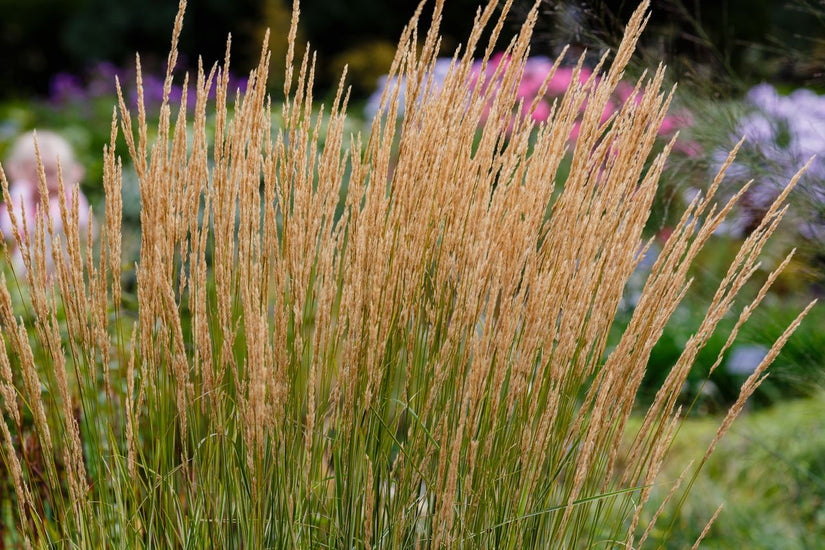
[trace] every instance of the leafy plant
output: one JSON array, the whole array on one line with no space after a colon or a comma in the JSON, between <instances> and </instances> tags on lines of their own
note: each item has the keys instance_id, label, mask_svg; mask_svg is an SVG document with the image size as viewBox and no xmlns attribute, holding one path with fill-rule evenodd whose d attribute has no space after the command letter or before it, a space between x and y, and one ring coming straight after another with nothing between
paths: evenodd
<instances>
[{"instance_id":1,"label":"leafy plant","mask_svg":"<svg viewBox=\"0 0 825 550\"><path fill-rule=\"evenodd\" d=\"M723 500L727 503L705 539L707 548L732 549L744 547L761 548L803 549L818 546L825 523L823 504L825 500L825 441L822 430L823 400L820 392L813 397L803 400L787 400L769 409L756 412L741 419L722 442L696 481L692 498L677 510L674 502L667 506L664 515L670 520L660 522L653 537L669 547L688 547L705 527L707 511ZM685 462L697 457L704 445L711 440L716 429L715 420L709 417L687 420L676 437L662 477L677 478ZM667 494L667 487L654 489L653 501L660 501Z\"/></svg>"}]
</instances>

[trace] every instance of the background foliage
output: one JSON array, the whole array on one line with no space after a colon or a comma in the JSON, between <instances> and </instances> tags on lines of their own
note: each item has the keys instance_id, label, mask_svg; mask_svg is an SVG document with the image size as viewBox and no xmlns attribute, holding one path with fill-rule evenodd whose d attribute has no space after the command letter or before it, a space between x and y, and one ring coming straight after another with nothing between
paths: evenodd
<instances>
[{"instance_id":1,"label":"background foliage","mask_svg":"<svg viewBox=\"0 0 825 550\"><path fill-rule=\"evenodd\" d=\"M717 81L721 88L740 89L768 77L792 84L823 86L822 73L825 51L822 5L808 0L695 0L665 0L656 3L649 33L641 43L648 60L666 59L680 81L692 76L706 82L714 75L725 74L726 82ZM131 62L137 50L152 64L161 65L168 47L168 23L175 13L175 3L168 0L34 0L27 2L0 0L0 51L4 52L0 73L0 97L46 95L52 75L58 72L80 73L93 62L108 61L121 65ZM418 2L414 0L306 0L302 5L301 32L319 53L319 84L321 88L333 87L337 70L345 59L357 65L356 93L367 94L380 73L366 70L368 65L387 67L386 45L394 47L397 37ZM192 26L182 31L181 52L193 66L198 54L209 64L223 58L226 35L231 31L235 38L234 63L243 73L252 68L264 29L273 28L273 59L280 60L279 49L285 45L290 0L199 0L188 7ZM636 3L623 0L544 2L532 44L536 53L551 54L567 43L596 52L619 41L623 25ZM480 0L453 0L445 6L442 29L444 51L451 51L468 32ZM533 1L518 0L504 30L508 36L516 31Z\"/></svg>"}]
</instances>

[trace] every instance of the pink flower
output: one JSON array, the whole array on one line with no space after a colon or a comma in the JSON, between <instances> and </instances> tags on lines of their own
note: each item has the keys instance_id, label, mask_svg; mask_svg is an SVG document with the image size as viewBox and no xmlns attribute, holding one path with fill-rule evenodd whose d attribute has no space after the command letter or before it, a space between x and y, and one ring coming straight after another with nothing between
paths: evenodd
<instances>
[{"instance_id":1,"label":"pink flower","mask_svg":"<svg viewBox=\"0 0 825 550\"><path fill-rule=\"evenodd\" d=\"M622 81L617 86L614 93L618 100L621 104L625 104L631 97L633 93L635 87L628 82ZM634 97L634 101L638 104L640 101L640 94L638 94Z\"/></svg>"},{"instance_id":2,"label":"pink flower","mask_svg":"<svg viewBox=\"0 0 825 550\"><path fill-rule=\"evenodd\" d=\"M551 111L550 105L547 101L543 100L538 103L535 111L533 112L532 119L538 122L546 122L549 116Z\"/></svg>"},{"instance_id":3,"label":"pink flower","mask_svg":"<svg viewBox=\"0 0 825 550\"><path fill-rule=\"evenodd\" d=\"M573 124L573 125L569 138L571 141L575 141L578 137L579 136L581 123L578 121Z\"/></svg>"},{"instance_id":4,"label":"pink flower","mask_svg":"<svg viewBox=\"0 0 825 550\"><path fill-rule=\"evenodd\" d=\"M689 141L679 140L674 146L674 150L679 152L689 157L697 157L703 154L703 148L698 142L690 140Z\"/></svg>"},{"instance_id":5,"label":"pink flower","mask_svg":"<svg viewBox=\"0 0 825 550\"><path fill-rule=\"evenodd\" d=\"M553 77L548 86L547 93L554 96L559 96L564 94L569 88L573 78L574 69L571 67L559 67ZM579 83L583 84L592 76L592 72L589 68L583 67L579 75Z\"/></svg>"},{"instance_id":6,"label":"pink flower","mask_svg":"<svg viewBox=\"0 0 825 550\"><path fill-rule=\"evenodd\" d=\"M527 114L553 68L553 63L546 57L531 57L526 60L521 80L516 91L516 98L523 102L522 113ZM551 111L552 98L563 96L573 83L575 68L567 66L557 68L547 85L545 96L541 98L531 116L532 120L539 123L548 121ZM474 64L471 73L472 85L491 86L494 95L499 83L491 81L498 69L500 75L507 67L511 59L502 53L497 53L491 59L482 73L480 61ZM600 118L600 124L606 124L617 110L630 101L640 104L643 89L634 94L635 86L628 82L619 82L613 96L606 104ZM688 111L680 111L664 118L659 133L667 135L692 124L692 118ZM690 142L677 145L677 149L689 155L695 155L700 152L697 144ZM578 75L578 84L583 85L594 76L591 68L582 67ZM576 140L580 132L581 121L577 121L571 130L570 139ZM482 116L482 120L486 120L490 107L488 104ZM592 82L598 86L600 76L596 75ZM581 109L583 113L588 103L584 102Z\"/></svg>"},{"instance_id":7,"label":"pink flower","mask_svg":"<svg viewBox=\"0 0 825 550\"><path fill-rule=\"evenodd\" d=\"M505 54L500 52L492 56L488 64L487 72L491 76L498 70L499 66L503 64L503 66L501 69L501 74L506 70L510 60L509 56L505 56Z\"/></svg>"},{"instance_id":8,"label":"pink flower","mask_svg":"<svg viewBox=\"0 0 825 550\"><path fill-rule=\"evenodd\" d=\"M532 99L539 91L541 86L552 69L553 65L547 58L538 57L536 58L530 58L526 61L524 70L518 93L518 98L528 98Z\"/></svg>"},{"instance_id":9,"label":"pink flower","mask_svg":"<svg viewBox=\"0 0 825 550\"><path fill-rule=\"evenodd\" d=\"M672 115L666 116L663 120L659 132L661 134L670 134L681 128L687 127L692 125L692 117L688 111L678 111Z\"/></svg>"},{"instance_id":10,"label":"pink flower","mask_svg":"<svg viewBox=\"0 0 825 550\"><path fill-rule=\"evenodd\" d=\"M606 104L601 118L600 123L604 124L614 113L617 109L617 107L612 101L608 100Z\"/></svg>"}]
</instances>

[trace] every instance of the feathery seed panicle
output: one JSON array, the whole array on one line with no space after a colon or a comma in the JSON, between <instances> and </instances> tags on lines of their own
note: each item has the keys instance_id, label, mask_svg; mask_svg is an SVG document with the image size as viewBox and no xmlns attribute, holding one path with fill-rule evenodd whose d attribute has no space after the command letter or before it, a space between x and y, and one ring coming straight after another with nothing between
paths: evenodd
<instances>
[{"instance_id":1,"label":"feathery seed panicle","mask_svg":"<svg viewBox=\"0 0 825 550\"><path fill-rule=\"evenodd\" d=\"M45 453L50 455L53 448L50 426L47 422L42 396L40 379L36 367L25 326L14 318L11 299L6 282L5 275L0 274L0 322L13 354L18 358L23 381L25 401L32 412L34 422L37 428L37 434Z\"/></svg>"},{"instance_id":2,"label":"feathery seed panicle","mask_svg":"<svg viewBox=\"0 0 825 550\"><path fill-rule=\"evenodd\" d=\"M21 424L18 397L15 391L13 375L6 348L6 344L4 339L0 339L0 395L3 399L3 409L13 420L16 427L20 430ZM0 280L0 284L5 285L4 275Z\"/></svg>"},{"instance_id":3,"label":"feathery seed panicle","mask_svg":"<svg viewBox=\"0 0 825 550\"><path fill-rule=\"evenodd\" d=\"M103 179L106 202L104 232L108 249L109 269L112 276L112 301L115 309L120 309L122 288L121 283L122 259L122 160L115 152L117 135L117 110L113 107L112 119L109 144L104 147L104 170Z\"/></svg>"},{"instance_id":4,"label":"feathery seed panicle","mask_svg":"<svg viewBox=\"0 0 825 550\"><path fill-rule=\"evenodd\" d=\"M642 547L649 536L658 518L664 511L666 507L681 486L682 483L687 474L693 467L693 461L690 461L686 467L682 471L676 481L672 486L668 493L662 501L659 507L653 515L647 527L636 545L636 547ZM633 548L634 542L632 539L628 542Z\"/></svg>"},{"instance_id":5,"label":"feathery seed panicle","mask_svg":"<svg viewBox=\"0 0 825 550\"><path fill-rule=\"evenodd\" d=\"M713 515L707 523L704 529L691 548L691 550L697 550L700 546L701 543L718 517L723 508L723 504L720 504L717 508Z\"/></svg>"},{"instance_id":6,"label":"feathery seed panicle","mask_svg":"<svg viewBox=\"0 0 825 550\"><path fill-rule=\"evenodd\" d=\"M130 352L126 367L126 393L125 397L126 436L127 468L130 479L135 480L137 467L137 452L135 442L135 436L140 414L140 405L135 403L134 385L135 381L136 335L137 337L136 325L133 325L130 341Z\"/></svg>"}]
</instances>

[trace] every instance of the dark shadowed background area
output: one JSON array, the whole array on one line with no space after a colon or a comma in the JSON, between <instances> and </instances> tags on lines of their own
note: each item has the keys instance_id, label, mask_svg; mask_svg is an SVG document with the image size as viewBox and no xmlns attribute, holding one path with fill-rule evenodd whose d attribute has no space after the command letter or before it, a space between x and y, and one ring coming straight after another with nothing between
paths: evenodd
<instances>
[{"instance_id":1,"label":"dark shadowed background area","mask_svg":"<svg viewBox=\"0 0 825 550\"><path fill-rule=\"evenodd\" d=\"M647 58L665 58L678 78L717 79L720 74L728 77L735 87L768 78L800 85L822 86L825 61L825 2L800 0L664 0L653 3L652 32L648 32L643 50ZM104 60L120 67L133 68L135 52L140 52L146 69L162 72L177 2L173 0L0 0L0 53L0 98L46 96L54 89L56 74L73 74L82 79L91 66ZM303 0L300 35L319 51L319 88L330 88L344 63L348 63L356 97L367 95L390 61L398 35L417 5L417 0ZM183 64L193 67L200 54L208 65L223 58L227 33L233 33L233 64L242 75L257 57L265 28L271 28L275 76L279 74L292 3L285 0L197 0L189 3L182 38ZM543 1L533 51L550 55L566 42L595 53L620 39L622 26L637 2L620 0ZM447 0L444 15L445 52L451 51L465 38L480 0ZM517 0L506 29L511 36L533 2Z\"/></svg>"}]
</instances>

